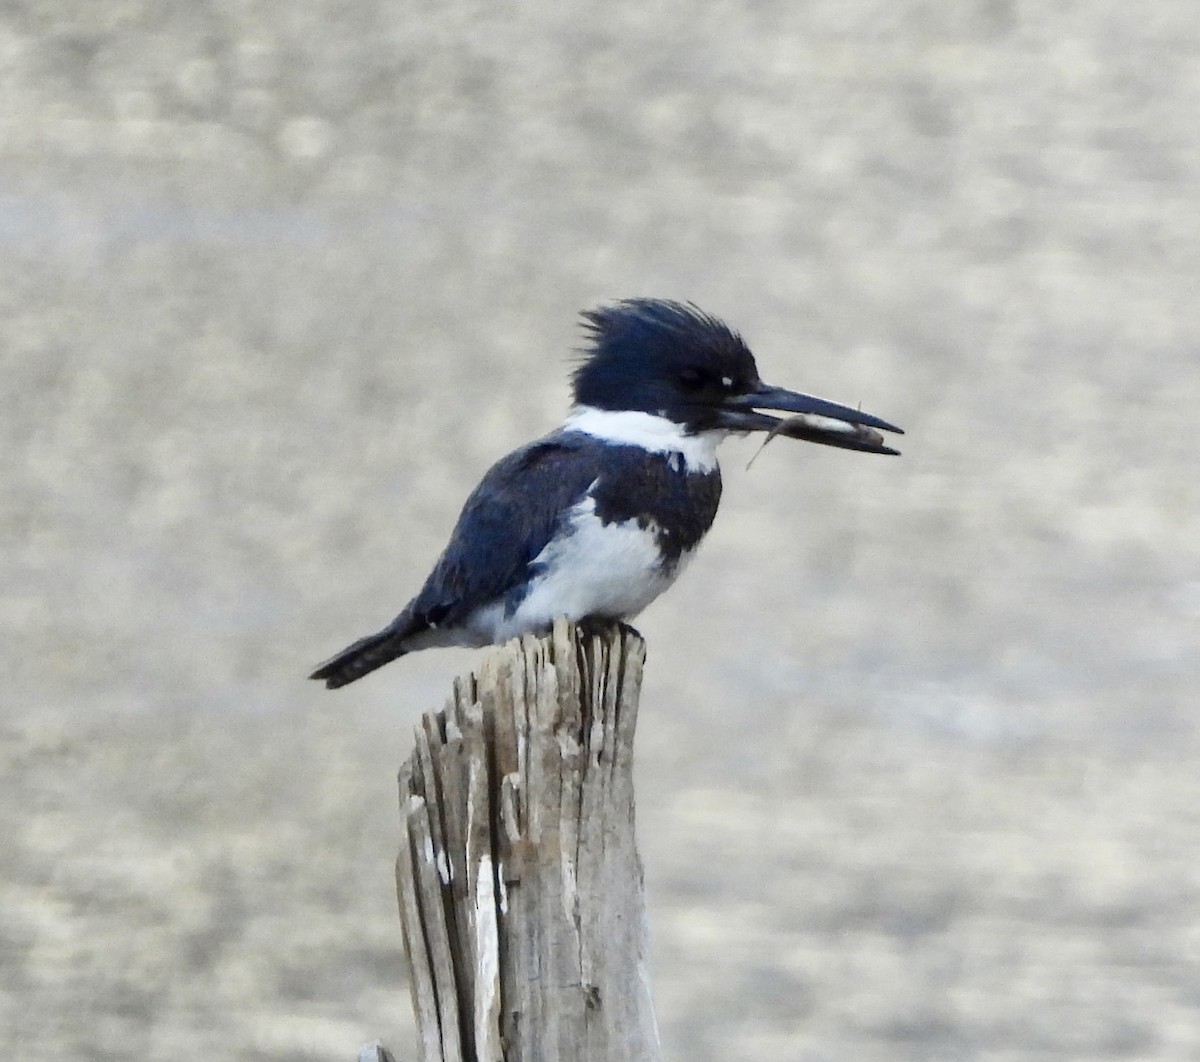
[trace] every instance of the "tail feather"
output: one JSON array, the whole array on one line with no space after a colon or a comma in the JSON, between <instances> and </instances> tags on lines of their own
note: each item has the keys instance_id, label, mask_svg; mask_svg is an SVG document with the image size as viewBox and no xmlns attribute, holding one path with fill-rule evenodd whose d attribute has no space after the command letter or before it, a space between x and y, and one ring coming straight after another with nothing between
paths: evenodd
<instances>
[{"instance_id":1,"label":"tail feather","mask_svg":"<svg viewBox=\"0 0 1200 1062\"><path fill-rule=\"evenodd\" d=\"M404 643L410 632L407 624L401 625L394 623L377 633L361 638L325 662L310 675L310 679L324 681L328 689L335 689L355 681L405 653Z\"/></svg>"}]
</instances>

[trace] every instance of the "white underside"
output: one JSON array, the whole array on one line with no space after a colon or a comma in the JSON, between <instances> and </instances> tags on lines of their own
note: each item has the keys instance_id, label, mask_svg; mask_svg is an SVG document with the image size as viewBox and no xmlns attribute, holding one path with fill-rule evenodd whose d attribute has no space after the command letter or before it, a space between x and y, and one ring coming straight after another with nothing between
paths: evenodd
<instances>
[{"instance_id":1,"label":"white underside","mask_svg":"<svg viewBox=\"0 0 1200 1062\"><path fill-rule=\"evenodd\" d=\"M549 543L534 563L545 567L511 616L505 616L502 602L482 608L470 621L470 634L484 642L504 641L529 631L548 628L559 615L576 621L591 616L632 619L669 587L691 559L691 553L682 554L677 564L664 571L653 527L643 529L634 521L604 524L595 514L595 501L590 496L574 508L570 522L574 532Z\"/></svg>"},{"instance_id":2,"label":"white underside","mask_svg":"<svg viewBox=\"0 0 1200 1062\"><path fill-rule=\"evenodd\" d=\"M723 430L713 430L689 435L681 425L667 418L644 412L603 410L588 406L575 406L563 426L563 430L582 432L607 442L635 446L652 453L680 454L686 472L711 472L718 467L716 452L718 446L728 433Z\"/></svg>"}]
</instances>

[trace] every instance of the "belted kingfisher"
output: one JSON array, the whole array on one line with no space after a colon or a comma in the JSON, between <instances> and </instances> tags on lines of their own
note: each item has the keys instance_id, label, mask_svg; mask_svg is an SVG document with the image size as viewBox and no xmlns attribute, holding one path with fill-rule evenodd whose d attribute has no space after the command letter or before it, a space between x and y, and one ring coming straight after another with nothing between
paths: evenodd
<instances>
[{"instance_id":1,"label":"belted kingfisher","mask_svg":"<svg viewBox=\"0 0 1200 1062\"><path fill-rule=\"evenodd\" d=\"M797 414L791 434L817 443L895 455L873 428L898 433L902 430L872 415L814 397L764 384L747 344L727 325L690 304L639 297L583 313L591 347L573 375L574 406L560 429L513 452L492 466L467 500L449 542L420 591L388 626L351 644L311 674L332 689L348 684L406 653L437 646L479 646L549 629L558 615L577 621L621 621L633 618L675 582L713 522L722 490L716 447L730 433L779 430L793 424L757 410L766 409Z\"/></svg>"}]
</instances>

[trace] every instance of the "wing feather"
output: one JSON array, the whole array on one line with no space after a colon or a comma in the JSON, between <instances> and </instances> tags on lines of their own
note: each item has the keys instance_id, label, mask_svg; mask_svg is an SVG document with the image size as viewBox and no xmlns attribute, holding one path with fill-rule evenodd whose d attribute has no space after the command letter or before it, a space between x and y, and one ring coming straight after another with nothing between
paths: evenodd
<instances>
[{"instance_id":1,"label":"wing feather","mask_svg":"<svg viewBox=\"0 0 1200 1062\"><path fill-rule=\"evenodd\" d=\"M520 588L531 574L532 563L553 536L567 512L584 497L596 474L592 440L575 433L555 433L513 452L494 465L466 501L447 546L419 594L406 611L424 626L455 625L480 603L495 601Z\"/></svg>"}]
</instances>

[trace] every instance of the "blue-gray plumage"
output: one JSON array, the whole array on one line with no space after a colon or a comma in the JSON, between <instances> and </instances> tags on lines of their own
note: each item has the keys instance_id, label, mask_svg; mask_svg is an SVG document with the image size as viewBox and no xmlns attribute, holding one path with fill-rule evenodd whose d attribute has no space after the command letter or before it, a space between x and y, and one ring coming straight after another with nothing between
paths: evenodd
<instances>
[{"instance_id":1,"label":"blue-gray plumage","mask_svg":"<svg viewBox=\"0 0 1200 1062\"><path fill-rule=\"evenodd\" d=\"M491 468L467 500L446 548L419 593L389 625L347 647L311 674L331 688L345 685L405 653L433 646L486 644L549 628L560 614L574 620L630 620L674 581L714 521L722 489L715 448L728 433L776 429L782 421L757 410L765 408L799 414L786 424L799 438L869 452L892 453L875 429L898 432L898 428L861 411L761 383L750 349L727 325L687 304L636 298L584 314L592 347L574 375L574 407L562 428L511 453Z\"/></svg>"}]
</instances>

